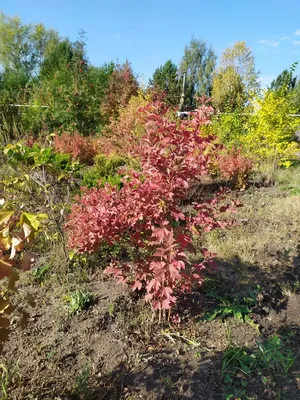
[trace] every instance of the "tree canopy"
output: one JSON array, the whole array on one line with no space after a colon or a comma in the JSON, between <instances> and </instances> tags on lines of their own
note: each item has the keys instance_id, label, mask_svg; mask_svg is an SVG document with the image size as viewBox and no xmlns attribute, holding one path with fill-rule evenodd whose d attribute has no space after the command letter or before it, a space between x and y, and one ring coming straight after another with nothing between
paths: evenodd
<instances>
[{"instance_id":1,"label":"tree canopy","mask_svg":"<svg viewBox=\"0 0 300 400\"><path fill-rule=\"evenodd\" d=\"M219 68L214 72L212 95L215 107L216 106L221 112L228 108L233 109L243 107L247 100L249 100L251 96L259 91L259 87L258 74L255 69L255 61L251 49L247 46L245 42L236 42L233 47L226 49L221 56Z\"/></svg>"},{"instance_id":2,"label":"tree canopy","mask_svg":"<svg viewBox=\"0 0 300 400\"><path fill-rule=\"evenodd\" d=\"M192 38L188 46L185 47L184 54L180 63L179 69L181 74L186 73L186 78L185 103L187 107L195 107L195 97L205 95L210 96L212 89L212 79L216 64L216 55L211 47L206 44L203 40Z\"/></svg>"},{"instance_id":3,"label":"tree canopy","mask_svg":"<svg viewBox=\"0 0 300 400\"><path fill-rule=\"evenodd\" d=\"M172 105L175 106L179 104L180 96L180 90L179 73L177 65L170 60L168 60L165 64L157 68L154 73L152 78L149 83L152 88L157 91L161 91L165 93L167 102Z\"/></svg>"}]
</instances>

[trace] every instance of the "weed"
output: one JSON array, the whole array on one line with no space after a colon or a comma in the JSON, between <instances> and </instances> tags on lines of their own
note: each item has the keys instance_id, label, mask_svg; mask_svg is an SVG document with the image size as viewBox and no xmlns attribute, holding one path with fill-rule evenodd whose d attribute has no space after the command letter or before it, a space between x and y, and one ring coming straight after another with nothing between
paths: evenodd
<instances>
[{"instance_id":1,"label":"weed","mask_svg":"<svg viewBox=\"0 0 300 400\"><path fill-rule=\"evenodd\" d=\"M215 299L219 301L219 304L212 310L205 313L204 317L197 322L204 321L211 321L219 317L223 322L229 317L233 317L239 321L246 322L256 329L258 329L258 325L253 322L252 318L248 315L251 313L251 309L256 303L256 297L258 288L251 295L251 297L246 297L235 296L232 298L228 298L220 296L213 291L207 291L206 295Z\"/></svg>"},{"instance_id":2,"label":"weed","mask_svg":"<svg viewBox=\"0 0 300 400\"><path fill-rule=\"evenodd\" d=\"M8 370L4 364L0 364L0 368L1 376L0 374L1 392L1 399L6 400L4 399L8 399L7 394L7 389L9 382L9 375Z\"/></svg>"},{"instance_id":3,"label":"weed","mask_svg":"<svg viewBox=\"0 0 300 400\"><path fill-rule=\"evenodd\" d=\"M16 373L19 365L19 361L18 359L14 367L15 368L10 369L5 365L4 364L0 364L0 399L3 400L7 400L11 397L8 396L8 389L12 381L16 378Z\"/></svg>"},{"instance_id":4,"label":"weed","mask_svg":"<svg viewBox=\"0 0 300 400\"><path fill-rule=\"evenodd\" d=\"M225 383L231 383L239 370L245 375L249 377L252 370L256 360L254 354L249 354L245 348L242 348L230 346L224 353L222 361L221 376Z\"/></svg>"},{"instance_id":5,"label":"weed","mask_svg":"<svg viewBox=\"0 0 300 400\"><path fill-rule=\"evenodd\" d=\"M45 355L47 360L50 360L54 357L57 352L55 351L49 351L48 353L47 351Z\"/></svg>"},{"instance_id":6,"label":"weed","mask_svg":"<svg viewBox=\"0 0 300 400\"><path fill-rule=\"evenodd\" d=\"M243 389L248 386L249 377L251 380L256 376L260 376L264 386L270 386L276 377L282 375L286 377L296 358L292 353L291 350L285 348L281 340L277 335L274 335L269 338L267 342L257 342L258 348L256 351L251 351L247 348L235 347L230 345L224 353L222 361L221 375L224 383L230 385L231 392L235 389ZM229 394L227 398L231 398Z\"/></svg>"},{"instance_id":7,"label":"weed","mask_svg":"<svg viewBox=\"0 0 300 400\"><path fill-rule=\"evenodd\" d=\"M40 284L41 284L44 282L47 275L50 269L50 265L48 264L32 269L31 272L31 273L36 281Z\"/></svg>"},{"instance_id":8,"label":"weed","mask_svg":"<svg viewBox=\"0 0 300 400\"><path fill-rule=\"evenodd\" d=\"M284 350L283 345L281 339L276 335L272 335L266 343L258 343L259 350L256 354L257 365L263 369L267 368L284 375L286 377L288 373L294 362L296 357L292 353L290 350Z\"/></svg>"},{"instance_id":9,"label":"weed","mask_svg":"<svg viewBox=\"0 0 300 400\"><path fill-rule=\"evenodd\" d=\"M75 291L64 297L64 299L67 304L67 310L68 310L70 314L75 314L87 309L92 303L94 299L94 294L84 290L75 290Z\"/></svg>"},{"instance_id":10,"label":"weed","mask_svg":"<svg viewBox=\"0 0 300 400\"><path fill-rule=\"evenodd\" d=\"M110 302L108 306L108 311L110 318L114 318L114 311L115 307L113 302Z\"/></svg>"},{"instance_id":11,"label":"weed","mask_svg":"<svg viewBox=\"0 0 300 400\"><path fill-rule=\"evenodd\" d=\"M76 381L75 388L75 392L76 394L84 399L88 399L90 394L89 383L91 368L89 364L86 364L84 368L77 378Z\"/></svg>"}]
</instances>

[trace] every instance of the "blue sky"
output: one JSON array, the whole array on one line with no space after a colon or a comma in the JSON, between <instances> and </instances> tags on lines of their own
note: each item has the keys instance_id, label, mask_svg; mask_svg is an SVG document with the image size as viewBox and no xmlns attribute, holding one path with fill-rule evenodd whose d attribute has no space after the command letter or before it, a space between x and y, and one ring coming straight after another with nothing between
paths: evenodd
<instances>
[{"instance_id":1,"label":"blue sky","mask_svg":"<svg viewBox=\"0 0 300 400\"><path fill-rule=\"evenodd\" d=\"M238 40L245 40L252 49L256 59L257 68L260 72L263 84L267 84L282 71L300 58L300 0L294 0L227 0L186 1L155 0L141 1L133 0L50 0L46 1L36 0L0 0L0 9L7 15L17 15L26 23L34 23L43 22L47 27L57 29L62 36L67 36L75 41L79 29L85 29L88 39L87 44L89 59L95 65L100 65L107 61L114 60L125 61L126 57L131 62L135 72L146 82L157 67L169 59L179 63L185 46L193 35L211 44L219 57L224 49ZM299 66L296 74L300 74Z\"/></svg>"}]
</instances>

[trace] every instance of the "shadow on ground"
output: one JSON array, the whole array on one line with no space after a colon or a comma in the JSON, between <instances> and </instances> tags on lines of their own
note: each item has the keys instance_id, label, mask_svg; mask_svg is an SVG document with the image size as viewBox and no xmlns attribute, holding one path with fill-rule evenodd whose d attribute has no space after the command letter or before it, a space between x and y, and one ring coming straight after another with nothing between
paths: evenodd
<instances>
[{"instance_id":1,"label":"shadow on ground","mask_svg":"<svg viewBox=\"0 0 300 400\"><path fill-rule=\"evenodd\" d=\"M204 322L194 326L194 335L200 347L196 347L172 340L162 345L160 349L146 345L144 353L139 354L139 362L129 367L127 362L121 362L113 372L102 377L99 385L83 395L74 393L68 399L115 400L123 399L176 400L203 400L240 399L275 400L279 399L294 400L300 397L299 383L300 377L300 358L298 354L300 346L300 297L297 284L300 279L300 255L286 252L277 252L275 261L268 269L262 270L260 266L243 263L237 258L230 260L219 260L219 271L209 274L210 283L207 287L181 298L178 303L177 311L183 310L182 315L183 326L179 330L190 332L189 322L193 321L202 315L205 310L215 306L216 301L207 294L214 292L231 299L238 294L241 297L252 296L254 288L260 288L256 294L256 302L251 311L251 317L259 325L260 335L256 334L247 324L233 324L232 318L211 326ZM295 356L289 373L285 376L279 371L272 369L273 378L268 382L264 382L261 376L255 372L247 377L247 386L240 388L238 394L233 395L235 388L225 383L222 377L222 361L227 345L247 347L249 354L257 349L257 341L265 342L273 334L278 335ZM212 342L216 342L217 334L214 329L232 330L231 344L220 345L221 351L217 347L209 348L209 335ZM237 375L236 382L242 377Z\"/></svg>"}]
</instances>

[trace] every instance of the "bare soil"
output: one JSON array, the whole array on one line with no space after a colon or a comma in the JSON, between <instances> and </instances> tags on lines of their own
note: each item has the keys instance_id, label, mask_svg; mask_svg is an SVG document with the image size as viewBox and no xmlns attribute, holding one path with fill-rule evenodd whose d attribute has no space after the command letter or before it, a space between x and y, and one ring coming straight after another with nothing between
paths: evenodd
<instances>
[{"instance_id":1,"label":"bare soil","mask_svg":"<svg viewBox=\"0 0 300 400\"><path fill-rule=\"evenodd\" d=\"M167 318L160 324L139 295L130 293L123 287L104 277L100 270L95 273L81 286L96 294L96 299L88 310L72 316L64 309L63 297L67 288L53 279L42 285L25 280L21 281L16 299L27 312L26 326L22 326L15 320L8 339L3 345L0 364L4 364L8 372L2 377L7 395L2 394L2 399L45 399L49 400L84 399L98 400L137 399L161 400L166 399L198 399L211 400L226 399L229 390L221 378L222 357L229 344L253 349L257 348L257 341L263 341L276 332L297 357L300 347L300 293L298 285L300 281L300 224L298 226L287 254L286 247L273 248L272 242L265 252L257 253L253 263L243 261L239 256L218 259L219 270L209 274L214 286L201 288L180 299L172 315L179 313L181 324L168 323ZM258 284L260 289L250 315L259 328L230 317L223 321L219 318L209 321L201 320L205 312L214 308L218 302L209 294L212 290L220 296L232 296L236 294L247 297ZM246 390L247 399L299 399L300 357L296 358L287 377L279 376L271 386L266 387L259 376L253 376ZM254 207L263 199L279 197L283 194L268 188L253 192L246 192L240 195L247 207ZM243 223L259 230L261 225L268 222L250 220ZM30 306L23 300L30 294L35 303ZM290 237L282 237L282 243L291 242ZM284 226L291 222L283 219L280 223ZM294 196L294 201L300 203L300 196Z\"/></svg>"}]
</instances>

